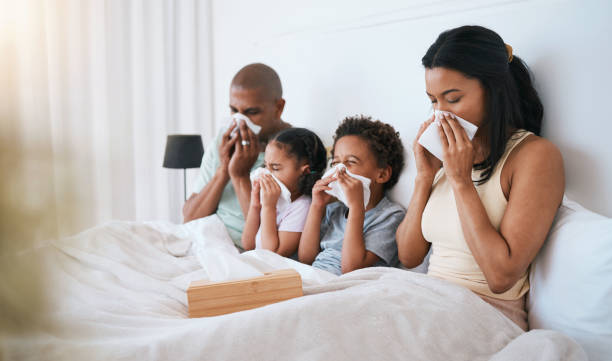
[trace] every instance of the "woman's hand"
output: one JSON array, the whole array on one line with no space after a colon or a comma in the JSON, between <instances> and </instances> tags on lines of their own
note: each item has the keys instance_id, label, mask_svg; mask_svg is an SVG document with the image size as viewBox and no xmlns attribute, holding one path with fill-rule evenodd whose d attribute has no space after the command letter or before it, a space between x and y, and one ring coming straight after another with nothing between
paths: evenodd
<instances>
[{"instance_id":1,"label":"woman's hand","mask_svg":"<svg viewBox=\"0 0 612 361\"><path fill-rule=\"evenodd\" d=\"M260 179L261 186L262 192L262 196L261 201L262 207L273 207L275 208L281 193L281 189L278 184L270 174L264 174Z\"/></svg>"},{"instance_id":2,"label":"woman's hand","mask_svg":"<svg viewBox=\"0 0 612 361\"><path fill-rule=\"evenodd\" d=\"M472 144L465 131L453 115L448 114L444 114L440 119L439 133L443 148L443 154L444 160L443 165L446 177L453 186L460 185L473 185L472 180L472 170L475 157L475 152Z\"/></svg>"},{"instance_id":3,"label":"woman's hand","mask_svg":"<svg viewBox=\"0 0 612 361\"><path fill-rule=\"evenodd\" d=\"M252 185L250 203L250 207L252 208L261 209L260 192L261 188L259 179L255 179Z\"/></svg>"},{"instance_id":4,"label":"woman's hand","mask_svg":"<svg viewBox=\"0 0 612 361\"><path fill-rule=\"evenodd\" d=\"M349 209L353 210L365 210L364 206L363 185L361 181L352 177L347 174L345 169L341 169L337 175L339 183L347 199Z\"/></svg>"},{"instance_id":5,"label":"woman's hand","mask_svg":"<svg viewBox=\"0 0 612 361\"><path fill-rule=\"evenodd\" d=\"M417 176L427 180L429 182L433 182L435 176L442 165L442 162L432 154L418 142L419 139L428 126L434 122L435 116L433 116L422 124L414 141L413 142L413 150L417 172Z\"/></svg>"},{"instance_id":6,"label":"woman's hand","mask_svg":"<svg viewBox=\"0 0 612 361\"><path fill-rule=\"evenodd\" d=\"M313 187L312 192L312 201L311 206L313 207L324 208L328 204L332 202L335 198L324 191L332 189L328 185L334 181L338 179L332 175L328 177L323 178L317 181Z\"/></svg>"}]
</instances>

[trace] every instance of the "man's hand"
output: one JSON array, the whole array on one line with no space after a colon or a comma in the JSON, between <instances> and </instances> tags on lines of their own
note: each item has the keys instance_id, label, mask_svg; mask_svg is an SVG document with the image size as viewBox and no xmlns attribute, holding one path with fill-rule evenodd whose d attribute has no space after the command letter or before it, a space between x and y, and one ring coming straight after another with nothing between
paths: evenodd
<instances>
[{"instance_id":1,"label":"man's hand","mask_svg":"<svg viewBox=\"0 0 612 361\"><path fill-rule=\"evenodd\" d=\"M337 175L339 183L347 199L349 209L353 210L364 210L363 184L359 180L352 177L347 174L345 169L341 169Z\"/></svg>"},{"instance_id":2,"label":"man's hand","mask_svg":"<svg viewBox=\"0 0 612 361\"><path fill-rule=\"evenodd\" d=\"M260 152L260 145L257 136L248 128L243 120L240 120L238 132L235 137L233 154L231 156L228 169L230 177L235 178L248 177L251 169L258 157Z\"/></svg>"},{"instance_id":3,"label":"man's hand","mask_svg":"<svg viewBox=\"0 0 612 361\"><path fill-rule=\"evenodd\" d=\"M219 146L220 168L225 171L224 172L228 171L230 160L234 152L235 145L239 138L238 133L230 134L235 129L237 125L236 125L235 120L223 134L221 142Z\"/></svg>"}]
</instances>

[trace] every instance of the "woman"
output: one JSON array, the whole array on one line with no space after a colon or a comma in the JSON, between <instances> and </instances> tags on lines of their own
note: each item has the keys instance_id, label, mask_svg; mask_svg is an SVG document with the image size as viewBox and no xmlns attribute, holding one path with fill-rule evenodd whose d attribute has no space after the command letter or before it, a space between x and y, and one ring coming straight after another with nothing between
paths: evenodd
<instances>
[{"instance_id":1,"label":"woman","mask_svg":"<svg viewBox=\"0 0 612 361\"><path fill-rule=\"evenodd\" d=\"M415 267L421 263L432 245L428 274L467 287L501 311L523 329L527 330L525 300L529 287L527 275L529 267L544 242L564 193L563 157L552 143L540 137L543 108L526 66L496 32L477 26L463 26L441 34L422 59L425 69L426 91L435 109L452 113L478 126L478 131L471 142L454 116L444 115L439 121L438 131L443 147L443 163L415 141L413 147L417 171L413 194L407 213L396 234L400 261L407 267ZM434 120L433 115L419 130L416 140Z\"/></svg>"}]
</instances>

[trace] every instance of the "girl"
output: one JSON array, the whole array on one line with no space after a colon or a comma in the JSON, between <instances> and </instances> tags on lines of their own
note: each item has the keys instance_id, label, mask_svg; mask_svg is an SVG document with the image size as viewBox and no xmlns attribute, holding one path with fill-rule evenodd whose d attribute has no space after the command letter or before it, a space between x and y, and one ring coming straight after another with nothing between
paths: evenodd
<instances>
[{"instance_id":1,"label":"girl","mask_svg":"<svg viewBox=\"0 0 612 361\"><path fill-rule=\"evenodd\" d=\"M289 128L278 133L266 147L264 161L265 170L261 175L254 178L249 209L242 237L242 245L245 250L260 249L267 249L286 257L295 257L299 241L306 219L310 205L312 188L316 181L320 179L326 167L326 151L320 138L311 131L303 128ZM281 198L281 189L285 187L289 199Z\"/></svg>"}]
</instances>

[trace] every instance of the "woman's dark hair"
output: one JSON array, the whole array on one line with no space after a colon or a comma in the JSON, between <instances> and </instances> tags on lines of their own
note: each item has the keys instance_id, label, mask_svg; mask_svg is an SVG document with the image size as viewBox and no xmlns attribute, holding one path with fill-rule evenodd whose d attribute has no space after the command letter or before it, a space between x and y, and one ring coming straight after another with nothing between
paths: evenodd
<instances>
[{"instance_id":1,"label":"woman's dark hair","mask_svg":"<svg viewBox=\"0 0 612 361\"><path fill-rule=\"evenodd\" d=\"M474 165L475 169L483 171L478 184L484 183L490 178L495 167L505 151L506 144L513 132L518 129L524 129L540 135L543 113L543 105L533 85L530 72L526 64L518 57L509 53L502 38L495 31L479 26L464 26L441 33L422 59L423 66L429 69L440 67L458 71L470 78L479 79L485 93L485 115L483 123L478 132L485 132L487 145L490 149L487 158L481 163Z\"/></svg>"},{"instance_id":2,"label":"woman's dark hair","mask_svg":"<svg viewBox=\"0 0 612 361\"><path fill-rule=\"evenodd\" d=\"M404 148L399 134L391 125L384 123L379 120L374 121L372 117L360 115L358 116L346 117L335 131L334 140L334 149L338 140L344 136L351 135L355 135L360 137L368 143L371 151L377 161L377 165L382 168L390 166L392 171L389 179L383 186L383 190L391 189L398 181L401 172L404 166Z\"/></svg>"},{"instance_id":3,"label":"woman's dark hair","mask_svg":"<svg viewBox=\"0 0 612 361\"><path fill-rule=\"evenodd\" d=\"M288 128L278 133L273 140L280 144L285 145L285 148L289 154L295 156L300 161L305 160L309 166L311 172L301 176L298 180L298 188L299 192L305 195L311 196L314 184L321 178L326 167L327 154L324 146L320 138L313 132L304 128Z\"/></svg>"}]
</instances>

